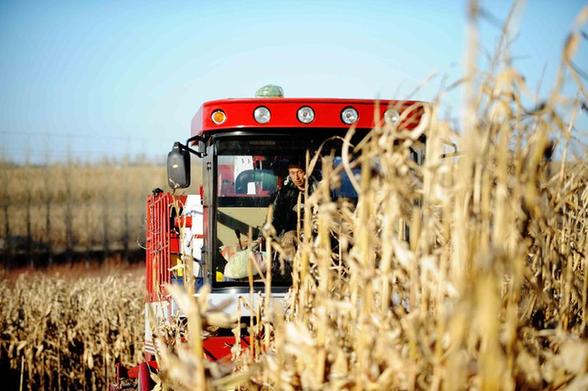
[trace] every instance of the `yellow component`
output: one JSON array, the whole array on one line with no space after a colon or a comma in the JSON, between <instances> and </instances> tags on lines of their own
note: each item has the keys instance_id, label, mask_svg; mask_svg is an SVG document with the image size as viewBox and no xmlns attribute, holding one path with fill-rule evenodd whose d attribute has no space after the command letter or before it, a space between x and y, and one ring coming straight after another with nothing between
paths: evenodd
<instances>
[{"instance_id":1,"label":"yellow component","mask_svg":"<svg viewBox=\"0 0 588 391\"><path fill-rule=\"evenodd\" d=\"M218 271L216 273L216 281L218 282L222 282L223 280L223 273Z\"/></svg>"},{"instance_id":2,"label":"yellow component","mask_svg":"<svg viewBox=\"0 0 588 391\"><path fill-rule=\"evenodd\" d=\"M183 263L181 257L177 256L175 256L176 260L176 265L180 267L178 267L176 272L178 277L183 277L184 271Z\"/></svg>"},{"instance_id":3,"label":"yellow component","mask_svg":"<svg viewBox=\"0 0 588 391\"><path fill-rule=\"evenodd\" d=\"M221 110L217 110L213 112L211 116L212 121L216 124L219 125L225 122L226 118L226 114Z\"/></svg>"},{"instance_id":4,"label":"yellow component","mask_svg":"<svg viewBox=\"0 0 588 391\"><path fill-rule=\"evenodd\" d=\"M175 254L171 254L170 256L172 268L171 270L174 277L183 277L183 273L184 269L183 264L181 257Z\"/></svg>"}]
</instances>

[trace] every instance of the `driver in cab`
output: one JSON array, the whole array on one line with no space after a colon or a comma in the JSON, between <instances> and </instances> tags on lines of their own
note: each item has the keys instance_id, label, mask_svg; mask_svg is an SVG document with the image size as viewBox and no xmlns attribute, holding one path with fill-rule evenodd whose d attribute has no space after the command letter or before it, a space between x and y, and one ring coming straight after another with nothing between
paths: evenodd
<instances>
[{"instance_id":1,"label":"driver in cab","mask_svg":"<svg viewBox=\"0 0 588 391\"><path fill-rule=\"evenodd\" d=\"M279 240L287 258L292 258L295 252L297 239L298 239L296 234L298 221L298 212L299 210L301 219L304 208L304 196L307 177L304 164L299 161L290 161L288 165L288 175L282 187L275 193L274 198L271 204L273 209L272 224L276 232L277 239ZM317 180L312 176L308 176L308 193L311 194L315 189L317 185Z\"/></svg>"}]
</instances>

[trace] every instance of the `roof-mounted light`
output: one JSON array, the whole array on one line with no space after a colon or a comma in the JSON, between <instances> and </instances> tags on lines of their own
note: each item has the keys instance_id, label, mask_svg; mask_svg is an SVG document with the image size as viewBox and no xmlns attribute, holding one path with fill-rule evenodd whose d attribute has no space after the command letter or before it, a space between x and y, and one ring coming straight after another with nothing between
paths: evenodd
<instances>
[{"instance_id":1,"label":"roof-mounted light","mask_svg":"<svg viewBox=\"0 0 588 391\"><path fill-rule=\"evenodd\" d=\"M227 117L225 113L221 110L215 110L211 115L211 119L216 125L220 125L224 123L225 122Z\"/></svg>"},{"instance_id":2,"label":"roof-mounted light","mask_svg":"<svg viewBox=\"0 0 588 391\"><path fill-rule=\"evenodd\" d=\"M284 93L282 87L275 85L269 84L262 87L256 91L255 97L262 98L282 98L284 97Z\"/></svg>"},{"instance_id":3,"label":"roof-mounted light","mask_svg":"<svg viewBox=\"0 0 588 391\"><path fill-rule=\"evenodd\" d=\"M346 107L348 108L343 109L341 113L341 119L345 124L350 125L354 123L358 120L359 116L357 111L355 108L351 107Z\"/></svg>"},{"instance_id":4,"label":"roof-mounted light","mask_svg":"<svg viewBox=\"0 0 588 391\"><path fill-rule=\"evenodd\" d=\"M271 117L271 114L268 108L263 106L258 106L254 111L254 117L257 122L261 124L264 124L269 122Z\"/></svg>"},{"instance_id":5,"label":"roof-mounted light","mask_svg":"<svg viewBox=\"0 0 588 391\"><path fill-rule=\"evenodd\" d=\"M297 115L298 120L302 123L307 124L311 123L314 119L315 118L315 114L312 108L308 106L303 106L298 110Z\"/></svg>"},{"instance_id":6,"label":"roof-mounted light","mask_svg":"<svg viewBox=\"0 0 588 391\"><path fill-rule=\"evenodd\" d=\"M386 124L390 126L397 126L400 121L400 113L395 109L392 108L385 111L384 115L384 119Z\"/></svg>"}]
</instances>

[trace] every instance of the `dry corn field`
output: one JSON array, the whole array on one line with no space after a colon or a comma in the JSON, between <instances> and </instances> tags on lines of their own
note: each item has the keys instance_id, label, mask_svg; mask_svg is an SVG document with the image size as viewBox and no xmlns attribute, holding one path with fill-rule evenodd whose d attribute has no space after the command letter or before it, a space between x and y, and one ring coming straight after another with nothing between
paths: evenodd
<instances>
[{"instance_id":1,"label":"dry corn field","mask_svg":"<svg viewBox=\"0 0 588 391\"><path fill-rule=\"evenodd\" d=\"M467 74L461 85L466 100L460 130L441 117L438 108L443 107L442 94L428 112L427 159L423 167L413 163L408 152L420 130L409 136L388 127L376 128L360 143L343 152L347 172L361 166L362 174L355 184L361 197L356 208L330 201L330 179L338 177L322 171L325 179L305 204L305 215L302 240L294 261L293 283L285 313L267 300L256 310L260 321L250 328L252 347L241 351L238 343L233 350L236 367L228 374L222 366L202 360L201 325L225 323L236 319L224 319L216 308L208 308L204 290L196 303L178 289L173 294L188 317L187 343L160 351L160 384L177 390L249 388L254 389L376 389L484 389L588 389L588 264L588 170L585 150L586 132L574 123L587 98L584 76L577 73L571 62L579 44L585 44L578 28L588 19L586 7L564 48L560 73L547 99L536 101L508 56L508 25L488 73L477 72L473 64L476 51L475 28L471 32ZM454 140L458 148L458 157L443 157L445 141ZM570 99L561 90L570 83L578 91L576 99ZM336 237L339 247L332 247L332 237Z\"/></svg>"},{"instance_id":2,"label":"dry corn field","mask_svg":"<svg viewBox=\"0 0 588 391\"><path fill-rule=\"evenodd\" d=\"M61 273L54 270L26 273L16 277L0 273L0 367L3 371L4 387L11 389L54 389L59 390L106 389L108 382L113 380L115 363L119 361L128 365L136 363L142 357L144 325L143 320L143 296L144 282L141 269L114 268L85 270L81 265L72 269L64 267L56 267Z\"/></svg>"},{"instance_id":3,"label":"dry corn field","mask_svg":"<svg viewBox=\"0 0 588 391\"><path fill-rule=\"evenodd\" d=\"M163 167L145 164L139 166L108 163L87 165L62 163L45 166L4 166L0 175L2 198L2 212L0 217L2 224L2 251L7 257L14 256L43 258L68 252L77 253L119 251L126 245L129 250L137 249L137 240L141 234L141 228L144 217L144 197L153 187L161 186L165 179Z\"/></svg>"},{"instance_id":4,"label":"dry corn field","mask_svg":"<svg viewBox=\"0 0 588 391\"><path fill-rule=\"evenodd\" d=\"M538 102L512 63L508 50L509 24L486 73L475 68L477 48L475 25L472 26L465 78L451 88L462 88L465 100L460 127L442 116L444 90L426 111L426 125L409 134L387 127L376 127L357 145L348 145L343 152L343 170L362 169L355 185L360 195L357 206L333 202L329 197L339 175L325 171L329 161L322 163L324 179L305 204L303 237L293 262L293 285L287 297L287 309L278 308L266 297L254 311L258 321L249 325L252 344L243 351L237 343L233 349L233 367L203 360L202 338L209 328L219 324L236 326L240 313L227 317L207 304L207 286L194 301L188 292L172 286L171 292L187 317L186 330L159 330L157 334L177 339L159 345L158 361L162 371L153 377L161 389L186 390L209 389L352 389L363 390L554 389L588 390L588 170L585 146L587 131L575 122L588 101L585 78L572 63L579 46L587 44L580 31L588 19L586 7L564 47L559 74L547 97ZM137 358L142 324L142 295L137 277L88 278L73 282L36 276L0 286L2 353L30 387L61 388L102 388L117 357L128 363ZM427 131L426 160L422 167L410 159L410 149L423 131ZM445 156L447 141L457 144L457 156ZM266 226L267 242L279 251ZM578 94L563 93L572 86ZM235 326L234 333L240 338L242 330ZM271 290L269 275L265 292Z\"/></svg>"},{"instance_id":5,"label":"dry corn field","mask_svg":"<svg viewBox=\"0 0 588 391\"><path fill-rule=\"evenodd\" d=\"M140 249L140 243L144 241L145 199L152 189L166 186L165 164L156 165L148 162L115 161L90 163L55 163L43 166L9 164L0 160L0 255L4 264L15 266L22 264L46 265L50 259L74 259L94 257L105 258L118 254L125 258Z\"/></svg>"}]
</instances>

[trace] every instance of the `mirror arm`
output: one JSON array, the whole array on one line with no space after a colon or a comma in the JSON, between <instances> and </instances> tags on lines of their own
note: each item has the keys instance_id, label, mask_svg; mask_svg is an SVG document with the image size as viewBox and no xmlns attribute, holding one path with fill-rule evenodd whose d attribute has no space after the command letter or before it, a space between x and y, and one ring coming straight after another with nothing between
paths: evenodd
<instances>
[{"instance_id":1,"label":"mirror arm","mask_svg":"<svg viewBox=\"0 0 588 391\"><path fill-rule=\"evenodd\" d=\"M181 149L186 150L195 155L199 158L202 158L202 153L199 152L187 146L180 143L179 144L179 145Z\"/></svg>"},{"instance_id":2,"label":"mirror arm","mask_svg":"<svg viewBox=\"0 0 588 391\"><path fill-rule=\"evenodd\" d=\"M194 141L196 141L200 144L205 142L205 138L204 137L199 135L195 135L187 139L185 145L181 145L181 147L187 150L191 153L195 155L200 158L202 158L205 154L201 152L195 150L189 147L190 143Z\"/></svg>"}]
</instances>

